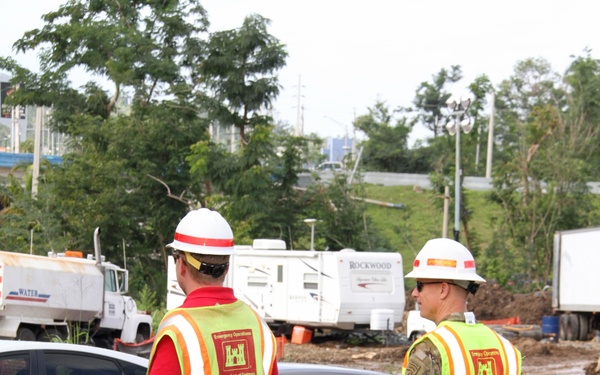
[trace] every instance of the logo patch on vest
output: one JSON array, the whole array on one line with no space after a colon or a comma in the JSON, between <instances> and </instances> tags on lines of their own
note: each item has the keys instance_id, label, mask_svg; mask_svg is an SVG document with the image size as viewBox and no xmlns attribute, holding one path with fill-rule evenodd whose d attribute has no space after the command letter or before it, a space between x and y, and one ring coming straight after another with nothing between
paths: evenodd
<instances>
[{"instance_id":1,"label":"logo patch on vest","mask_svg":"<svg viewBox=\"0 0 600 375\"><path fill-rule=\"evenodd\" d=\"M212 334L213 341L215 347L221 374L236 375L245 375L256 374L255 348L251 329L245 329L241 330L235 330L218 332Z\"/></svg>"},{"instance_id":2,"label":"logo patch on vest","mask_svg":"<svg viewBox=\"0 0 600 375\"><path fill-rule=\"evenodd\" d=\"M500 352L498 349L483 349L481 350L471 350L470 353L474 367L474 374L481 375L497 375L504 374L504 370Z\"/></svg>"}]
</instances>

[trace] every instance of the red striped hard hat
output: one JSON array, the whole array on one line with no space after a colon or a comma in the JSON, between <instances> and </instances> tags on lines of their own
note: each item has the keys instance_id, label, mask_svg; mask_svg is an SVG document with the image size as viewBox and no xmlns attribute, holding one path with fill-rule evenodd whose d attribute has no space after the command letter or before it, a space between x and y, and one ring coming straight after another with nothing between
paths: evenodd
<instances>
[{"instance_id":1,"label":"red striped hard hat","mask_svg":"<svg viewBox=\"0 0 600 375\"><path fill-rule=\"evenodd\" d=\"M413 265L413 270L406 275L405 278L415 278L449 280L460 280L480 282L486 281L476 273L475 261L469 250L464 246L458 242L447 238L436 238L428 241L417 255Z\"/></svg>"},{"instance_id":2,"label":"red striped hard hat","mask_svg":"<svg viewBox=\"0 0 600 375\"><path fill-rule=\"evenodd\" d=\"M234 251L234 243L232 230L227 222L218 212L210 210L206 208L202 208L189 212L179 223L177 227L173 242L166 246L179 250L192 253L218 255L231 255Z\"/></svg>"}]
</instances>

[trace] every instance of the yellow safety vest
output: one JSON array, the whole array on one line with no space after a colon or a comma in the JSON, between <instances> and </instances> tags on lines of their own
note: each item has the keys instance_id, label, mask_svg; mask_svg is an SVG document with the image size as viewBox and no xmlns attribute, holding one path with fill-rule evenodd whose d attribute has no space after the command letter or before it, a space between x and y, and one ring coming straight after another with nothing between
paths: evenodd
<instances>
[{"instance_id":1,"label":"yellow safety vest","mask_svg":"<svg viewBox=\"0 0 600 375\"><path fill-rule=\"evenodd\" d=\"M270 375L273 368L276 356L276 344L274 336L266 323L248 306L240 300L230 304L192 308L179 308L169 311L160 324L150 358L150 363L152 362L158 342L165 336L170 337L174 343L179 361L181 373L187 375L212 375L216 374L239 375L243 374Z\"/></svg>"},{"instance_id":2,"label":"yellow safety vest","mask_svg":"<svg viewBox=\"0 0 600 375\"><path fill-rule=\"evenodd\" d=\"M437 348L442 358L442 375L476 375L480 374L497 375L521 375L521 353L507 340L488 327L482 324L468 324L463 322L449 321L442 321L437 328L423 336L412 345L405 355L402 373L405 374L410 354L418 343L425 339L429 339Z\"/></svg>"}]
</instances>

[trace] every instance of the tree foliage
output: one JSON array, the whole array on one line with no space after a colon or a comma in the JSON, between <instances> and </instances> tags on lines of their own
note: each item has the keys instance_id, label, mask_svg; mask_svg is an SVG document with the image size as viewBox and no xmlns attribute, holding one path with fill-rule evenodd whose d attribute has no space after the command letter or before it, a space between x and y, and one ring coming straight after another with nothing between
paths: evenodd
<instances>
[{"instance_id":1,"label":"tree foliage","mask_svg":"<svg viewBox=\"0 0 600 375\"><path fill-rule=\"evenodd\" d=\"M261 114L263 109L270 109L272 102L279 92L279 86L277 78L272 74L285 65L285 60L287 53L284 46L274 37L267 32L267 27L270 21L258 14L246 17L241 28L234 30L221 31L212 34L206 46L206 58L196 66L196 76L209 91L210 99L208 99L211 116L221 123L234 125L239 131L239 138L243 145L246 140L246 126L251 129L255 126L268 122L268 117Z\"/></svg>"},{"instance_id":2,"label":"tree foliage","mask_svg":"<svg viewBox=\"0 0 600 375\"><path fill-rule=\"evenodd\" d=\"M445 102L451 95L448 91L448 86L461 80L463 76L461 66L454 65L447 69L443 68L436 74L432 75L432 82L423 81L417 89L413 103L417 111L417 118L420 123L433 132L434 138L438 136L441 130L440 121L444 117L442 110L445 106Z\"/></svg>"},{"instance_id":3,"label":"tree foliage","mask_svg":"<svg viewBox=\"0 0 600 375\"><path fill-rule=\"evenodd\" d=\"M589 120L585 116L591 109L573 87L596 84L592 81L580 81L581 64L591 63L583 60L575 61L567 74L569 78L561 82L560 77L553 72L546 60L530 59L520 62L516 67L514 76L502 83L498 97L503 130L502 147L506 152L494 179L495 189L494 197L506 211L505 220L500 223L504 228L519 269L529 277L529 281L544 285L550 279L552 268L553 235L558 230L587 226L590 222L590 207L587 203L588 188L587 181L590 156L597 151L596 143L589 140L597 138L597 123Z\"/></svg>"},{"instance_id":4,"label":"tree foliage","mask_svg":"<svg viewBox=\"0 0 600 375\"><path fill-rule=\"evenodd\" d=\"M396 172L397 173L410 171L407 166L409 165L408 148L407 142L412 126L406 118L402 118L393 123L394 119L389 107L384 102L378 101L374 106L368 109L369 113L358 117L354 123L355 128L364 132L368 139L361 144L364 148L361 161L366 169L374 171Z\"/></svg>"},{"instance_id":5,"label":"tree foliage","mask_svg":"<svg viewBox=\"0 0 600 375\"><path fill-rule=\"evenodd\" d=\"M154 291L164 290L166 263L165 244L169 243L178 220L189 210L200 206L220 210L233 226L237 243L248 243L255 238L282 238L293 249L309 248L311 233L303 219L316 218L316 249L389 251L389 244L366 214L364 186L348 185L349 175L337 173L331 183L318 182L304 189L298 187L299 176L314 160L314 151L322 141L313 137L296 137L276 126L268 114L280 88L276 74L285 64L286 47L268 32L269 19L250 14L239 28L209 34L207 14L197 0L153 2L141 1L71 0L44 16L44 27L27 32L14 46L20 52L40 51L41 72L33 73L9 58L0 58L0 69L10 72L18 89L7 101L12 105L41 105L52 108L51 127L67 135L69 150L61 166L43 165L37 198L31 198L31 172L21 181L11 177L0 185L0 243L14 251L42 253L67 249L91 250L93 229L102 228L103 251L111 261L127 263L133 275L131 287L156 304L146 285ZM564 75L555 74L543 58L519 61L512 76L494 88L485 75L476 78L468 87L475 99L467 114L476 122L473 132L460 137L462 176L481 175L479 151L489 118L485 115L488 95L495 90L498 116L495 131L494 201L501 204L506 215L495 219L498 230L492 244L484 244L469 227L470 205L463 194L460 209L464 241L476 255L483 254L482 270L504 283L526 275L530 282L546 283L551 276L552 238L555 231L599 223L586 199L589 193L586 182L600 177L598 122L600 118L600 63L589 55L575 58ZM418 114L411 118L409 109L392 110L381 100L355 120L355 127L366 134L360 167L370 171L431 174L437 196L448 186L454 191L456 142L442 125L448 116L443 110L451 86L463 79L460 65L434 73L431 81L420 84L413 102ZM237 128L239 148L227 148L209 133L218 126ZM433 137L409 149L408 137L416 122L433 131ZM67 77L77 67L96 79L74 88Z\"/></svg>"}]
</instances>

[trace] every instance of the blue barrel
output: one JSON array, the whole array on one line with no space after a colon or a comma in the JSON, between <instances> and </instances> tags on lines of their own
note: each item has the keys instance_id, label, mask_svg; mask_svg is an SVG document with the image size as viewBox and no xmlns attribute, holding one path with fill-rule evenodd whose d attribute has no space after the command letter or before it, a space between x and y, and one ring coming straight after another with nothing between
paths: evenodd
<instances>
[{"instance_id":1,"label":"blue barrel","mask_svg":"<svg viewBox=\"0 0 600 375\"><path fill-rule=\"evenodd\" d=\"M555 343L559 341L560 325L560 321L559 316L542 316L542 333L544 337L549 339L550 341Z\"/></svg>"}]
</instances>

